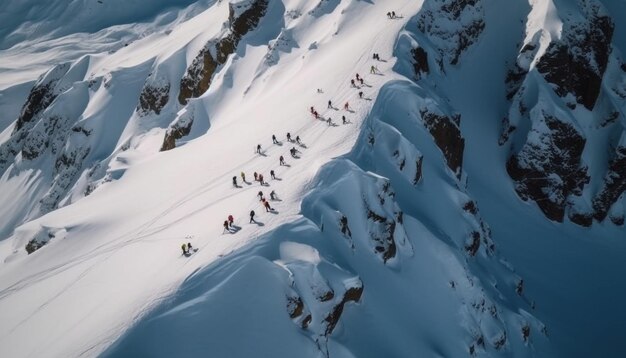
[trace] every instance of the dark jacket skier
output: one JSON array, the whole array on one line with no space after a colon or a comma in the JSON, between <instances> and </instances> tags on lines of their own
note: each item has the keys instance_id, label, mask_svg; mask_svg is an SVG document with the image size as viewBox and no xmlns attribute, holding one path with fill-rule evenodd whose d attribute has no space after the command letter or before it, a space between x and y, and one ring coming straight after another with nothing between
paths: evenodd
<instances>
[{"instance_id":1,"label":"dark jacket skier","mask_svg":"<svg viewBox=\"0 0 626 358\"><path fill-rule=\"evenodd\" d=\"M232 179L233 185L233 186L237 187L238 186L237 181L236 175L235 177L234 175Z\"/></svg>"},{"instance_id":2,"label":"dark jacket skier","mask_svg":"<svg viewBox=\"0 0 626 358\"><path fill-rule=\"evenodd\" d=\"M277 179L275 178L275 174L274 170L271 170L270 173L272 179Z\"/></svg>"},{"instance_id":3,"label":"dark jacket skier","mask_svg":"<svg viewBox=\"0 0 626 358\"><path fill-rule=\"evenodd\" d=\"M284 157L281 155L279 159L279 162L281 166L285 165Z\"/></svg>"},{"instance_id":4,"label":"dark jacket skier","mask_svg":"<svg viewBox=\"0 0 626 358\"><path fill-rule=\"evenodd\" d=\"M255 214L254 210L251 210L249 216L250 214L250 223L251 223L255 222L254 218Z\"/></svg>"},{"instance_id":5,"label":"dark jacket skier","mask_svg":"<svg viewBox=\"0 0 626 358\"><path fill-rule=\"evenodd\" d=\"M277 144L278 142L275 135L272 135L272 140L274 144Z\"/></svg>"},{"instance_id":6,"label":"dark jacket skier","mask_svg":"<svg viewBox=\"0 0 626 358\"><path fill-rule=\"evenodd\" d=\"M256 150L258 154L261 154L261 146L259 143L257 146L257 150Z\"/></svg>"}]
</instances>

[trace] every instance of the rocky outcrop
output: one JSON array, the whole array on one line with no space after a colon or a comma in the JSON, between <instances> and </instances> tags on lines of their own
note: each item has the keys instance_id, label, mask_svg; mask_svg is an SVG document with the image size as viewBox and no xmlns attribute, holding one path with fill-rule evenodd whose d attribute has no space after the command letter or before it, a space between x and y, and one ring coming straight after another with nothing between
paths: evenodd
<instances>
[{"instance_id":1,"label":"rocky outcrop","mask_svg":"<svg viewBox=\"0 0 626 358\"><path fill-rule=\"evenodd\" d=\"M13 133L16 134L19 130L23 128L25 124L31 122L35 117L43 112L54 100L60 92L60 90L56 88L58 82L62 77L70 69L70 63L56 66L44 75L42 75L32 89L25 104L23 105L21 113L17 120Z\"/></svg>"},{"instance_id":2,"label":"rocky outcrop","mask_svg":"<svg viewBox=\"0 0 626 358\"><path fill-rule=\"evenodd\" d=\"M437 62L443 70L445 64L456 65L464 52L472 45L477 42L485 27L483 6L481 0L443 0L439 1L425 2L417 22L418 30L424 34L432 43L438 53Z\"/></svg>"},{"instance_id":3,"label":"rocky outcrop","mask_svg":"<svg viewBox=\"0 0 626 358\"><path fill-rule=\"evenodd\" d=\"M180 139L189 134L191 130L193 124L194 118L192 114L186 114L176 119L171 125L170 125L166 131L163 144L162 145L160 151L165 151L173 149L176 147L176 140Z\"/></svg>"},{"instance_id":4,"label":"rocky outcrop","mask_svg":"<svg viewBox=\"0 0 626 358\"><path fill-rule=\"evenodd\" d=\"M455 115L451 117L444 115L432 112L426 109L421 109L421 117L424 124L433 137L437 145L442 151L449 167L459 179L461 177L464 148L465 141L461 134L460 127L460 115Z\"/></svg>"},{"instance_id":5,"label":"rocky outcrop","mask_svg":"<svg viewBox=\"0 0 626 358\"><path fill-rule=\"evenodd\" d=\"M536 68L553 87L554 91L562 98L571 93L578 102L590 110L593 108L600 92L602 78L606 70L611 48L611 42L614 29L614 25L610 17L600 14L599 5L587 5L591 8L586 9L587 21L565 24L563 31L564 35L561 40L552 42L536 64Z\"/></svg>"},{"instance_id":6,"label":"rocky outcrop","mask_svg":"<svg viewBox=\"0 0 626 358\"><path fill-rule=\"evenodd\" d=\"M162 86L158 86L146 83L140 95L139 102L137 108L137 112L141 117L152 113L159 115L161 111L169 101L170 85L169 83L163 84Z\"/></svg>"},{"instance_id":7,"label":"rocky outcrop","mask_svg":"<svg viewBox=\"0 0 626 358\"><path fill-rule=\"evenodd\" d=\"M212 77L218 67L224 64L229 56L234 52L242 37L257 26L261 18L264 16L268 6L268 0L246 0L242 1L232 1L229 5L229 17L230 27L228 33L220 39L210 41L200 52L192 62L186 73L181 80L178 99L181 104L187 104L189 98L194 98L199 96L209 88Z\"/></svg>"},{"instance_id":8,"label":"rocky outcrop","mask_svg":"<svg viewBox=\"0 0 626 358\"><path fill-rule=\"evenodd\" d=\"M592 204L594 212L593 217L599 221L603 221L606 217L611 207L620 197L626 189L626 146L619 145L615 150L614 156L609 163L608 171L604 179L602 188L594 198ZM616 215L615 220L612 216L611 220L619 224L623 223L623 216L621 220ZM624 136L626 138L626 133Z\"/></svg>"},{"instance_id":9,"label":"rocky outcrop","mask_svg":"<svg viewBox=\"0 0 626 358\"><path fill-rule=\"evenodd\" d=\"M347 288L347 289L342 298L333 308L324 320L327 324L324 334L326 336L330 335L333 331L337 324L343 312L345 305L349 302L353 302L358 303L360 300L363 293L363 286L359 280L359 285Z\"/></svg>"},{"instance_id":10,"label":"rocky outcrop","mask_svg":"<svg viewBox=\"0 0 626 358\"><path fill-rule=\"evenodd\" d=\"M426 51L421 47L416 47L411 50L411 53L413 61L413 66L416 78L418 79L425 75L429 74L428 56Z\"/></svg>"},{"instance_id":11,"label":"rocky outcrop","mask_svg":"<svg viewBox=\"0 0 626 358\"><path fill-rule=\"evenodd\" d=\"M542 112L534 120L532 128L528 136L527 141L519 152L509 158L506 165L507 171L515 183L515 189L521 199L534 201L548 218L559 222L563 221L568 196L581 194L583 186L589 181L586 171L586 167L581 166L581 156L586 142L582 135L570 124L553 115Z\"/></svg>"}]
</instances>

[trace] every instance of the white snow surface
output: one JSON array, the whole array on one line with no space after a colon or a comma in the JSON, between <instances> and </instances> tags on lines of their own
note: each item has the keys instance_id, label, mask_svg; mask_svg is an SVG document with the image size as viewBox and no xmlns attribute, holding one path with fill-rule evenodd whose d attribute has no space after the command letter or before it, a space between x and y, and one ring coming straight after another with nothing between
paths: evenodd
<instances>
[{"instance_id":1,"label":"white snow surface","mask_svg":"<svg viewBox=\"0 0 626 358\"><path fill-rule=\"evenodd\" d=\"M40 213L38 201L53 178L49 156L34 164L17 157L0 181L0 347L0 357L138 356L299 357L466 356L472 344L480 356L611 356L624 351L626 286L624 282L625 229L605 223L588 228L548 222L534 207L518 199L504 168L508 153L497 145L501 119L508 109L503 97L506 61L516 61L515 44L538 36L543 51L562 26L553 10L561 1L528 1L484 0L486 32L461 64L414 85L402 38L417 30L407 25L421 9L422 0L272 0L259 28L248 34L214 76L209 90L183 107L177 100L180 77L206 43L225 30L229 1L66 1L29 1L0 3L0 95L0 144L7 141L32 84L55 65L72 64L49 114L61 113L99 136L71 138L90 150L80 175L54 212ZM463 181L457 180L418 118L421 107L446 115L462 112L461 127L466 140ZM140 116L135 109L143 84L171 85L170 100L159 115ZM383 234L386 227L362 216L366 207L394 223L397 254L385 263L369 236ZM337 328L328 336L326 316L349 289L363 287L360 303L346 303ZM168 126L192 122L192 133L178 141L176 149L159 153ZM287 312L287 298L298 296L305 302L304 314L292 320ZM467 255L465 248L473 230L486 238L475 258ZM277 192L271 213L264 210L255 194ZM33 238L50 241L30 256L23 247ZM351 239L336 228L342 215L350 217ZM235 217L234 233L224 233L222 223L230 213ZM310 105L336 124L332 126L309 115ZM424 159L421 182L414 184L417 157ZM481 214L470 215L461 207L474 199ZM366 81L361 89L349 87L357 71ZM251 179L254 171L262 173L269 185L263 187ZM189 241L197 251L182 257L180 245ZM525 294L519 296L513 291L520 278L525 279ZM300 137L304 145L286 142L285 133ZM308 313L314 318L307 330L299 328ZM522 326L531 327L531 341L522 339ZM390 9L403 16L390 21L385 15ZM302 152L297 159L288 154L291 146ZM491 239L497 245L495 254L485 248ZM249 210L256 211L256 223L248 223ZM502 349L495 347L504 334L507 342ZM380 194L388 182L394 194ZM371 62L373 51L386 61ZM263 155L254 154L255 145L262 144ZM370 74L370 65L377 65L378 74ZM319 299L332 290L333 299ZM282 154L288 166L278 166ZM272 144L272 133L281 143Z\"/></svg>"}]
</instances>

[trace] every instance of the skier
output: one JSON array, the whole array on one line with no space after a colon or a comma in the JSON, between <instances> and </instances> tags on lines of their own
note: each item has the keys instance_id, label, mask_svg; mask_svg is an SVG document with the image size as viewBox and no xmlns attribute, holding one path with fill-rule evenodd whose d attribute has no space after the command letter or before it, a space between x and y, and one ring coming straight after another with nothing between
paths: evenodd
<instances>
[{"instance_id":1,"label":"skier","mask_svg":"<svg viewBox=\"0 0 626 358\"><path fill-rule=\"evenodd\" d=\"M229 231L230 231L229 227L229 223L228 220L225 220L223 224L224 228L224 232Z\"/></svg>"},{"instance_id":2,"label":"skier","mask_svg":"<svg viewBox=\"0 0 626 358\"><path fill-rule=\"evenodd\" d=\"M247 181L245 179L245 173L242 171L240 174L241 177L243 182Z\"/></svg>"},{"instance_id":3,"label":"skier","mask_svg":"<svg viewBox=\"0 0 626 358\"><path fill-rule=\"evenodd\" d=\"M288 132L286 136L287 137L287 141L290 142L291 142L291 134Z\"/></svg>"},{"instance_id":4,"label":"skier","mask_svg":"<svg viewBox=\"0 0 626 358\"><path fill-rule=\"evenodd\" d=\"M359 78L361 79L359 80L361 85L364 85L364 81L363 78Z\"/></svg>"},{"instance_id":5,"label":"skier","mask_svg":"<svg viewBox=\"0 0 626 358\"><path fill-rule=\"evenodd\" d=\"M392 11L391 13L391 17L393 18L397 18L396 17L395 11Z\"/></svg>"},{"instance_id":6,"label":"skier","mask_svg":"<svg viewBox=\"0 0 626 358\"><path fill-rule=\"evenodd\" d=\"M332 108L330 109L334 108L332 106L332 102L330 99L328 102L328 108Z\"/></svg>"},{"instance_id":7,"label":"skier","mask_svg":"<svg viewBox=\"0 0 626 358\"><path fill-rule=\"evenodd\" d=\"M256 150L258 154L261 154L261 146L259 143L257 146L257 150Z\"/></svg>"},{"instance_id":8,"label":"skier","mask_svg":"<svg viewBox=\"0 0 626 358\"><path fill-rule=\"evenodd\" d=\"M345 116L342 116L342 122L344 125L348 123L347 122Z\"/></svg>"},{"instance_id":9,"label":"skier","mask_svg":"<svg viewBox=\"0 0 626 358\"><path fill-rule=\"evenodd\" d=\"M292 156L292 157L296 157L296 155L298 152L298 150L294 147L293 146L290 150L290 152Z\"/></svg>"},{"instance_id":10,"label":"skier","mask_svg":"<svg viewBox=\"0 0 626 358\"><path fill-rule=\"evenodd\" d=\"M261 185L264 185L265 183L263 179L263 175L261 174L259 174L259 181Z\"/></svg>"},{"instance_id":11,"label":"skier","mask_svg":"<svg viewBox=\"0 0 626 358\"><path fill-rule=\"evenodd\" d=\"M276 200L276 195L274 190L272 190L270 194L270 199L272 200Z\"/></svg>"},{"instance_id":12,"label":"skier","mask_svg":"<svg viewBox=\"0 0 626 358\"><path fill-rule=\"evenodd\" d=\"M191 253L193 249L193 248L190 242L188 242L187 245L188 252Z\"/></svg>"},{"instance_id":13,"label":"skier","mask_svg":"<svg viewBox=\"0 0 626 358\"><path fill-rule=\"evenodd\" d=\"M237 178L236 176L233 176L232 180L233 184L234 187L238 187Z\"/></svg>"},{"instance_id":14,"label":"skier","mask_svg":"<svg viewBox=\"0 0 626 358\"><path fill-rule=\"evenodd\" d=\"M254 172L254 180L257 181L258 181L258 176L257 172Z\"/></svg>"},{"instance_id":15,"label":"skier","mask_svg":"<svg viewBox=\"0 0 626 358\"><path fill-rule=\"evenodd\" d=\"M391 13L389 12L388 11L387 15L390 20L391 18Z\"/></svg>"},{"instance_id":16,"label":"skier","mask_svg":"<svg viewBox=\"0 0 626 358\"><path fill-rule=\"evenodd\" d=\"M280 166L286 165L285 164L284 157L281 155L279 159Z\"/></svg>"},{"instance_id":17,"label":"skier","mask_svg":"<svg viewBox=\"0 0 626 358\"><path fill-rule=\"evenodd\" d=\"M329 126L333 125L332 124L332 118L330 117L328 117L327 121L326 121Z\"/></svg>"},{"instance_id":18,"label":"skier","mask_svg":"<svg viewBox=\"0 0 626 358\"><path fill-rule=\"evenodd\" d=\"M264 201L264 205L266 210L266 212L273 211L273 207L272 209L268 201Z\"/></svg>"},{"instance_id":19,"label":"skier","mask_svg":"<svg viewBox=\"0 0 626 358\"><path fill-rule=\"evenodd\" d=\"M272 138L273 144L278 144L278 142L275 135L272 135Z\"/></svg>"},{"instance_id":20,"label":"skier","mask_svg":"<svg viewBox=\"0 0 626 358\"><path fill-rule=\"evenodd\" d=\"M317 93L323 93L323 90L320 88L318 88L317 91Z\"/></svg>"},{"instance_id":21,"label":"skier","mask_svg":"<svg viewBox=\"0 0 626 358\"><path fill-rule=\"evenodd\" d=\"M314 111L313 114L315 119L319 119L319 115L317 111Z\"/></svg>"},{"instance_id":22,"label":"skier","mask_svg":"<svg viewBox=\"0 0 626 358\"><path fill-rule=\"evenodd\" d=\"M296 138L296 143L301 144L302 144L300 140L300 138L298 135Z\"/></svg>"},{"instance_id":23,"label":"skier","mask_svg":"<svg viewBox=\"0 0 626 358\"><path fill-rule=\"evenodd\" d=\"M360 80L360 77L358 73L356 73L356 77L357 81Z\"/></svg>"},{"instance_id":24,"label":"skier","mask_svg":"<svg viewBox=\"0 0 626 358\"><path fill-rule=\"evenodd\" d=\"M188 251L187 250L187 246L184 242L181 247L182 249L183 255L187 255Z\"/></svg>"},{"instance_id":25,"label":"skier","mask_svg":"<svg viewBox=\"0 0 626 358\"><path fill-rule=\"evenodd\" d=\"M349 104L347 101L344 105L344 110L348 111L349 109Z\"/></svg>"},{"instance_id":26,"label":"skier","mask_svg":"<svg viewBox=\"0 0 626 358\"><path fill-rule=\"evenodd\" d=\"M375 74L376 72L376 68L373 64L370 69L370 73Z\"/></svg>"},{"instance_id":27,"label":"skier","mask_svg":"<svg viewBox=\"0 0 626 358\"><path fill-rule=\"evenodd\" d=\"M261 191L259 191L257 195L258 196L260 201L264 200L263 199L263 192Z\"/></svg>"},{"instance_id":28,"label":"skier","mask_svg":"<svg viewBox=\"0 0 626 358\"><path fill-rule=\"evenodd\" d=\"M271 169L270 174L272 178L273 179L277 179L275 177L275 173L273 169L272 171Z\"/></svg>"},{"instance_id":29,"label":"skier","mask_svg":"<svg viewBox=\"0 0 626 358\"><path fill-rule=\"evenodd\" d=\"M234 217L232 215L232 214L228 216L228 221L231 227L232 227L232 226L234 222Z\"/></svg>"},{"instance_id":30,"label":"skier","mask_svg":"<svg viewBox=\"0 0 626 358\"><path fill-rule=\"evenodd\" d=\"M250 214L250 221L248 222L252 223L257 221L254 220L255 213L254 210L251 210L249 216Z\"/></svg>"},{"instance_id":31,"label":"skier","mask_svg":"<svg viewBox=\"0 0 626 358\"><path fill-rule=\"evenodd\" d=\"M314 107L312 106L311 105L310 110L310 111L312 115L315 111Z\"/></svg>"},{"instance_id":32,"label":"skier","mask_svg":"<svg viewBox=\"0 0 626 358\"><path fill-rule=\"evenodd\" d=\"M363 92L361 91L358 92L359 98L363 98Z\"/></svg>"},{"instance_id":33,"label":"skier","mask_svg":"<svg viewBox=\"0 0 626 358\"><path fill-rule=\"evenodd\" d=\"M350 83L351 81L351 87L355 87L355 83L354 79L351 79Z\"/></svg>"}]
</instances>

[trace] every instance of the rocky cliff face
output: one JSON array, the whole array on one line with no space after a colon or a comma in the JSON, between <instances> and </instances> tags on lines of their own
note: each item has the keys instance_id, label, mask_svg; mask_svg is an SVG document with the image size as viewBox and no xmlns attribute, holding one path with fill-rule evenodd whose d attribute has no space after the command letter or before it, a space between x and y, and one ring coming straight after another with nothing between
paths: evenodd
<instances>
[{"instance_id":1,"label":"rocky cliff face","mask_svg":"<svg viewBox=\"0 0 626 358\"><path fill-rule=\"evenodd\" d=\"M186 104L190 98L198 97L208 89L213 75L219 66L224 64L229 56L235 51L242 37L255 28L267 10L268 0L246 0L242 1L233 1L229 3L229 27L227 32L219 38L209 41L196 57L188 68L180 83L180 90L178 99L181 104Z\"/></svg>"},{"instance_id":2,"label":"rocky cliff face","mask_svg":"<svg viewBox=\"0 0 626 358\"><path fill-rule=\"evenodd\" d=\"M619 73L619 56L613 53L612 43L614 28L613 21L598 2L589 0L577 3L574 11L556 13L563 25L560 36L543 28L535 28L535 22L528 20L526 37L520 48L517 60L507 75L507 98L511 100L511 106L504 120L499 144L511 146L511 154L506 167L509 174L515 182L515 189L521 199L534 202L549 219L561 222L567 217L579 225L590 226L594 218L601 222L623 191L623 179L613 169L620 158L610 131L621 131L619 106L625 100L614 90L620 85L613 79L623 77ZM608 173L592 172L584 159L585 153L596 151L587 145L591 140L595 146L599 145L614 153L607 163ZM530 16L537 16L543 4L535 4ZM598 124L590 125L589 118Z\"/></svg>"}]
</instances>

